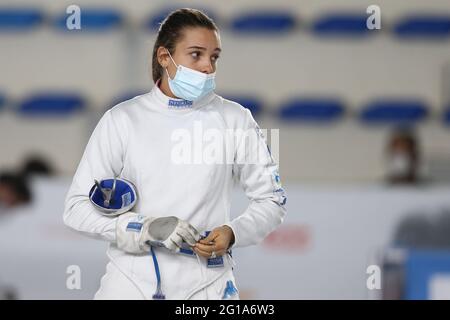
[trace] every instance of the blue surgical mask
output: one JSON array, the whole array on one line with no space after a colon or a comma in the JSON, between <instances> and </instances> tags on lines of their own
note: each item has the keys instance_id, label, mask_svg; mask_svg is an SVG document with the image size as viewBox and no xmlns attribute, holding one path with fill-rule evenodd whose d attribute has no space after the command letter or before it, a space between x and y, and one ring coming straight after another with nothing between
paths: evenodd
<instances>
[{"instance_id":1,"label":"blue surgical mask","mask_svg":"<svg viewBox=\"0 0 450 320\"><path fill-rule=\"evenodd\" d=\"M200 98L213 91L216 87L215 82L215 72L210 74L206 74L181 65L177 65L168 51L167 51L171 59L177 68L176 74L172 80L168 73L167 68L165 68L168 78L169 87L174 95L185 100L194 101Z\"/></svg>"}]
</instances>

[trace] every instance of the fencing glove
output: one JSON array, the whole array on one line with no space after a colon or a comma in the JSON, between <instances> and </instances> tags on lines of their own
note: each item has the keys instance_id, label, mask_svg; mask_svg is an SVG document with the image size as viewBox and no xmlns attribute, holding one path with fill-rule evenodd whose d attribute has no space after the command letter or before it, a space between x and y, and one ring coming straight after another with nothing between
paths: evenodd
<instances>
[{"instance_id":1,"label":"fencing glove","mask_svg":"<svg viewBox=\"0 0 450 320\"><path fill-rule=\"evenodd\" d=\"M192 225L185 221L174 216L164 217L149 217L137 214L133 212L129 212L119 216L116 229L117 242L117 246L124 251L132 253L141 253L150 251L150 246L164 247L175 253L179 252L184 241L192 247L200 238L200 234Z\"/></svg>"}]
</instances>

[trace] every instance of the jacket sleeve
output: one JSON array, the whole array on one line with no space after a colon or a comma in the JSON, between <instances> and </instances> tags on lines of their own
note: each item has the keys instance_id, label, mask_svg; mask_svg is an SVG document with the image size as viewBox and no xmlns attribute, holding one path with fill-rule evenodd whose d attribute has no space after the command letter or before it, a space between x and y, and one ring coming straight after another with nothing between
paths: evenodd
<instances>
[{"instance_id":1,"label":"jacket sleeve","mask_svg":"<svg viewBox=\"0 0 450 320\"><path fill-rule=\"evenodd\" d=\"M109 109L102 117L95 128L89 140L81 159L65 199L63 219L65 224L71 228L85 235L95 238L109 241L116 242L116 228L120 227L125 230L127 223L138 219L138 214L131 212L118 217L109 217L101 215L93 206L90 202L89 197L89 192L94 183L94 179L99 180L116 176L120 176L123 166L123 160L125 152L124 148L126 141L124 136L126 132L125 128L118 126L114 119L112 109Z\"/></svg>"},{"instance_id":2,"label":"jacket sleeve","mask_svg":"<svg viewBox=\"0 0 450 320\"><path fill-rule=\"evenodd\" d=\"M286 195L284 190L281 185L278 171L278 167L273 158L265 138L256 122L253 118L249 110L246 109L245 133L237 135L241 137L237 139L235 159L233 167L233 173L236 179L242 187L251 203L241 215L226 224L233 230L235 240L232 247L237 248L261 243L267 235L283 222L286 212L285 206L286 200Z\"/></svg>"}]
</instances>

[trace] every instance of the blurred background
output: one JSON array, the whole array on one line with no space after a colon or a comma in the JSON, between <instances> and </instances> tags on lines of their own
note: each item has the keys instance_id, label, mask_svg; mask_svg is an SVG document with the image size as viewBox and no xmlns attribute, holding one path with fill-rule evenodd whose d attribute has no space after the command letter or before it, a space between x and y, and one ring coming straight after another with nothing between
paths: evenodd
<instances>
[{"instance_id":1,"label":"blurred background","mask_svg":"<svg viewBox=\"0 0 450 320\"><path fill-rule=\"evenodd\" d=\"M237 284L243 299L449 299L450 293L450 2L446 0L342 0L150 1L138 0L18 1L0 0L0 299L91 299L98 288L106 263L106 243L84 238L65 227L62 220L64 198L91 133L103 113L117 103L149 91L153 85L149 72L151 53L159 22L174 8L189 7L203 10L219 25L223 50L218 68L217 93L249 108L262 129L279 129L279 160L281 177L288 196L286 221L259 246L235 250ZM80 7L82 30L70 31L66 29L67 7L74 4ZM381 29L368 30L369 5L378 5L381 15ZM241 189L236 189L232 209L233 217L242 213L248 203ZM67 284L73 265L81 269L81 289L68 289Z\"/></svg>"}]
</instances>

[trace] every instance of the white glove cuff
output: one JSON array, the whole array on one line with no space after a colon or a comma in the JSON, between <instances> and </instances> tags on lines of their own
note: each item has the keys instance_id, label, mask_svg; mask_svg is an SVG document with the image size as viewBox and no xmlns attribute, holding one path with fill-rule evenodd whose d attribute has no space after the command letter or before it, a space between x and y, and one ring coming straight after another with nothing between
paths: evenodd
<instances>
[{"instance_id":1,"label":"white glove cuff","mask_svg":"<svg viewBox=\"0 0 450 320\"><path fill-rule=\"evenodd\" d=\"M150 251L150 246L146 245L144 241L148 232L147 230L148 226L155 218L151 217L147 217L143 215L133 212L127 212L127 213L120 215L117 220L116 229L116 235L117 247L122 250L126 252L133 253L144 253Z\"/></svg>"}]
</instances>

